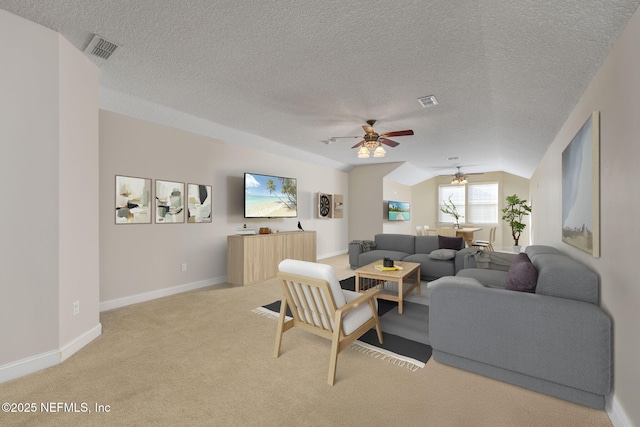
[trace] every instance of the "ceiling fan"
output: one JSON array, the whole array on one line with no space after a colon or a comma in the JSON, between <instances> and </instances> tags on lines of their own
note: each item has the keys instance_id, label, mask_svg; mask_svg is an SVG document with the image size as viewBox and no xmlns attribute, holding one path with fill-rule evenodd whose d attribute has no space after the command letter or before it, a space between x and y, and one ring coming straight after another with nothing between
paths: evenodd
<instances>
[{"instance_id":1,"label":"ceiling fan","mask_svg":"<svg viewBox=\"0 0 640 427\"><path fill-rule=\"evenodd\" d=\"M365 132L365 136L336 137L332 137L330 141L340 138L362 138L362 141L361 141L352 147L353 148L361 147L358 153L358 157L363 158L368 158L373 153L373 157L383 157L386 153L381 144L384 144L391 147L396 147L399 143L388 138L388 137L392 137L414 135L413 130L407 130L382 133L384 134L379 134L374 131L373 127L377 120L369 120L366 122L368 126L363 125L362 127Z\"/></svg>"},{"instance_id":2,"label":"ceiling fan","mask_svg":"<svg viewBox=\"0 0 640 427\"><path fill-rule=\"evenodd\" d=\"M465 184L468 182L466 178L469 175L481 175L484 173L462 173L460 169L462 167L458 166L457 167L457 172L453 175L453 179L451 184L455 185L458 184Z\"/></svg>"}]
</instances>

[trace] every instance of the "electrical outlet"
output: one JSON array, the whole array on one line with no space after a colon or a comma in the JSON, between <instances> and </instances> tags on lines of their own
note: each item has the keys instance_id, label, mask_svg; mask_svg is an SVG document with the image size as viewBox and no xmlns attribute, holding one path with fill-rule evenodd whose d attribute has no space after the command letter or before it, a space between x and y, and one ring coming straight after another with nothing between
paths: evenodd
<instances>
[{"instance_id":1,"label":"electrical outlet","mask_svg":"<svg viewBox=\"0 0 640 427\"><path fill-rule=\"evenodd\" d=\"M73 304L73 314L74 316L79 314L79 301L75 301Z\"/></svg>"},{"instance_id":2,"label":"electrical outlet","mask_svg":"<svg viewBox=\"0 0 640 427\"><path fill-rule=\"evenodd\" d=\"M186 272L187 270L187 265L186 263L182 263L181 266L181 270L182 272Z\"/></svg>"}]
</instances>

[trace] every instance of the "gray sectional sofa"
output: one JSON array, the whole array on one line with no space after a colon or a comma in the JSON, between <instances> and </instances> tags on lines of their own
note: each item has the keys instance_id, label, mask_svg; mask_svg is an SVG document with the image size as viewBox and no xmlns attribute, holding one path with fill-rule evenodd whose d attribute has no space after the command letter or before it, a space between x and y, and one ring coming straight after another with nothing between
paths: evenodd
<instances>
[{"instance_id":1,"label":"gray sectional sofa","mask_svg":"<svg viewBox=\"0 0 640 427\"><path fill-rule=\"evenodd\" d=\"M513 278L510 271L493 268L462 268L454 276L444 277L429 283L429 336L435 360L450 365L590 407L604 409L605 397L611 390L612 368L612 323L610 318L599 306L599 281L597 275L581 264L550 246L529 246L525 251L535 270L534 289L522 292L507 289ZM471 267L475 257L466 256L467 267Z\"/></svg>"},{"instance_id":2,"label":"gray sectional sofa","mask_svg":"<svg viewBox=\"0 0 640 427\"><path fill-rule=\"evenodd\" d=\"M463 249L465 244L463 238L458 238L438 236L419 236L400 234L376 234L373 242L368 243L360 242L352 242L349 246L349 260L351 269L355 269L389 257L396 261L416 262L421 264L421 280L427 281L436 279L445 276L453 276L464 267L465 257L459 251Z\"/></svg>"}]
</instances>

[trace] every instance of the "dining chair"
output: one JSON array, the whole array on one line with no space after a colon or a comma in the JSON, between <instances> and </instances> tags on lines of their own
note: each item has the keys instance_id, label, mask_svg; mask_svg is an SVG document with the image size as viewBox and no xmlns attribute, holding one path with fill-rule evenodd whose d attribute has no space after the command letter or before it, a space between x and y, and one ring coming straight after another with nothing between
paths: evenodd
<instances>
[{"instance_id":1,"label":"dining chair","mask_svg":"<svg viewBox=\"0 0 640 427\"><path fill-rule=\"evenodd\" d=\"M456 231L457 230L452 227L440 227L436 228L436 234L442 236L449 236L456 237Z\"/></svg>"},{"instance_id":2,"label":"dining chair","mask_svg":"<svg viewBox=\"0 0 640 427\"><path fill-rule=\"evenodd\" d=\"M384 343L377 312L377 302L375 298L379 291L375 288L362 293L342 289L332 266L313 262L285 259L279 265L278 277L281 283L283 294L276 338L274 357L279 358L283 333L294 327L331 340L331 346L328 385L334 385L338 353L375 326L379 342ZM287 319L287 307L291 312L292 318Z\"/></svg>"},{"instance_id":3,"label":"dining chair","mask_svg":"<svg viewBox=\"0 0 640 427\"><path fill-rule=\"evenodd\" d=\"M489 251L494 251L493 243L495 240L495 236L497 227L492 227L490 230L489 236L489 240L474 240L471 245L473 247L479 247Z\"/></svg>"}]
</instances>

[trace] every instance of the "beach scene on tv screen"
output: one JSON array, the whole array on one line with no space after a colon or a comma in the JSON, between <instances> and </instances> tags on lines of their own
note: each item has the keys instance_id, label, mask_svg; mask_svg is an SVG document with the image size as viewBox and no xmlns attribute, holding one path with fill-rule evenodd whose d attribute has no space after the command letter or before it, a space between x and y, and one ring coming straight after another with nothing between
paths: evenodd
<instances>
[{"instance_id":1,"label":"beach scene on tv screen","mask_svg":"<svg viewBox=\"0 0 640 427\"><path fill-rule=\"evenodd\" d=\"M297 216L297 180L294 178L287 178L254 174L245 174L245 217L293 217Z\"/></svg>"},{"instance_id":2,"label":"beach scene on tv screen","mask_svg":"<svg viewBox=\"0 0 640 427\"><path fill-rule=\"evenodd\" d=\"M389 220L393 221L395 220L399 221L410 220L410 204L406 202L397 202L389 201L388 205L389 213Z\"/></svg>"}]
</instances>

